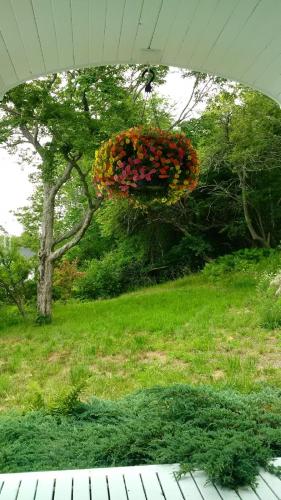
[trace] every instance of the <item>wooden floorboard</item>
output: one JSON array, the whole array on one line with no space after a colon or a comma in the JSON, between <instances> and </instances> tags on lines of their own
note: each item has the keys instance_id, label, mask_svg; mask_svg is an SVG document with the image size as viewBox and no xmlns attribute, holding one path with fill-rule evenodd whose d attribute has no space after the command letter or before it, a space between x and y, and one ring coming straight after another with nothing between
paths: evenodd
<instances>
[{"instance_id":1,"label":"wooden floorboard","mask_svg":"<svg viewBox=\"0 0 281 500\"><path fill-rule=\"evenodd\" d=\"M255 491L251 488L241 488L237 491L225 489L212 484L207 478L206 474L201 471L196 471L177 480L178 465L153 465L146 466L60 471L6 474L0 474L0 500L281 500L281 480L270 474L261 470L258 479L258 484ZM281 458L275 463L281 465Z\"/></svg>"}]
</instances>

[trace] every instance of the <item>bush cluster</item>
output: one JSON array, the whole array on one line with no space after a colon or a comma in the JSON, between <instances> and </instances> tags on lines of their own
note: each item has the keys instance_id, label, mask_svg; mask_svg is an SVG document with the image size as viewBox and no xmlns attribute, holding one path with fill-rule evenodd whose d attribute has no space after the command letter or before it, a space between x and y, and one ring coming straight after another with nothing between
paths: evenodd
<instances>
[{"instance_id":1,"label":"bush cluster","mask_svg":"<svg viewBox=\"0 0 281 500\"><path fill-rule=\"evenodd\" d=\"M211 388L176 385L168 387L159 387L143 390L117 401L112 402L95 399L88 403L79 403L75 387L61 398L61 402L44 408L43 398L38 398L36 407L41 409L21 415L13 414L0 416L0 472L101 467L164 463L182 463L182 470L204 469L211 480L221 485L233 488L249 484L254 486L259 467L272 471L271 460L281 454L281 393L277 389L244 395L229 391L217 392ZM274 470L279 476L281 470Z\"/></svg>"},{"instance_id":2,"label":"bush cluster","mask_svg":"<svg viewBox=\"0 0 281 500\"><path fill-rule=\"evenodd\" d=\"M256 272L263 272L265 267L268 272L274 272L280 267L281 259L281 255L280 250L263 248L259 249L260 248L247 249L247 248L219 257L213 261L206 264L203 270L204 275L212 279L220 278L233 272L251 273Z\"/></svg>"}]
</instances>

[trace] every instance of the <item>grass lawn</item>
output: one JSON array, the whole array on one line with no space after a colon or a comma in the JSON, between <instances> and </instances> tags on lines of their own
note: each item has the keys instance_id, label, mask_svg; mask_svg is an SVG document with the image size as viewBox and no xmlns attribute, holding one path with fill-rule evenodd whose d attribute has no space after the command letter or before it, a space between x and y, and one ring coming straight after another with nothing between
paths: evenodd
<instances>
[{"instance_id":1,"label":"grass lawn","mask_svg":"<svg viewBox=\"0 0 281 500\"><path fill-rule=\"evenodd\" d=\"M259 326L259 312L260 304L257 299L256 281L250 276L237 273L215 284L210 282L201 274L193 275L180 280L145 289L110 300L80 303L74 301L66 304L56 303L54 309L54 320L52 324L42 327L35 326L32 320L23 321L10 312L0 311L0 409L23 408L27 406L31 396L39 386L43 393L52 397L64 387L84 381L85 387L83 398L91 396L114 399L140 388L178 383L209 384L217 387L232 388L248 392L265 385L281 386L280 354L281 350L280 330L265 330Z\"/></svg>"}]
</instances>

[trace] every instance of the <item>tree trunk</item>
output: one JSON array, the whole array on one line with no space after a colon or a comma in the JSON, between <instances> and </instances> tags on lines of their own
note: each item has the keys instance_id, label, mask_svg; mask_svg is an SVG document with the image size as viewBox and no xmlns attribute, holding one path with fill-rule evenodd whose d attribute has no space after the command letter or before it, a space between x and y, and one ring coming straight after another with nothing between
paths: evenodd
<instances>
[{"instance_id":1,"label":"tree trunk","mask_svg":"<svg viewBox=\"0 0 281 500\"><path fill-rule=\"evenodd\" d=\"M238 172L240 183L242 199L242 203L245 221L251 236L254 242L259 244L262 247L266 248L270 248L270 234L267 238L264 236L258 234L254 227L250 214L248 204L246 188L246 174L242 169L242 173Z\"/></svg>"},{"instance_id":2,"label":"tree trunk","mask_svg":"<svg viewBox=\"0 0 281 500\"><path fill-rule=\"evenodd\" d=\"M39 271L37 295L37 321L40 323L48 323L51 321L52 307L52 289L53 267L53 260L52 262L51 257L53 242L54 208L54 198L52 195L52 187L49 183L45 183L44 188L44 196L42 221L41 238L39 256L39 266L38 271Z\"/></svg>"}]
</instances>

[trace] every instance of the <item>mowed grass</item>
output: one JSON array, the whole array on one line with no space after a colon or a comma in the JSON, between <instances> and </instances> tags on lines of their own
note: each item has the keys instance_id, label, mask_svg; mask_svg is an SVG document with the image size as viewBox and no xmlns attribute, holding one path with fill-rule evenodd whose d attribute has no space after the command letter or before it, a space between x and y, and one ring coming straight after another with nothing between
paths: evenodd
<instances>
[{"instance_id":1,"label":"mowed grass","mask_svg":"<svg viewBox=\"0 0 281 500\"><path fill-rule=\"evenodd\" d=\"M58 303L54 305L54 320L52 324L42 327L36 326L32 321L10 320L8 315L0 317L0 410L27 407L32 396L38 389L52 398L66 386L85 382L83 398L94 396L114 399L140 388L178 383L207 384L222 388L233 388L247 392L266 385L281 386L281 349L280 330L264 330L259 325L259 307L255 281L248 276L236 274L215 284L210 282L201 273L172 282L124 295L116 299L83 303L74 301L66 304Z\"/></svg>"}]
</instances>

